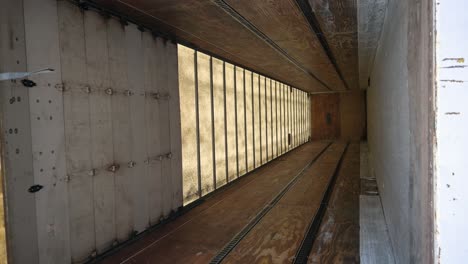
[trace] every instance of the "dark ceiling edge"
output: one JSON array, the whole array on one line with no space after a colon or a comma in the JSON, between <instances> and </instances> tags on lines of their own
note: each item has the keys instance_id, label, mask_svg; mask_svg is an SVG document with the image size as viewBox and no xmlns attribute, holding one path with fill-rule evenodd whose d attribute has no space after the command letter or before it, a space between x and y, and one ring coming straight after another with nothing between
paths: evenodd
<instances>
[{"instance_id":1,"label":"dark ceiling edge","mask_svg":"<svg viewBox=\"0 0 468 264\"><path fill-rule=\"evenodd\" d=\"M117 12L105 7L102 5L97 3L92 0L66 0L69 2L79 7L83 10L94 10L107 18L114 17L119 20L124 24L131 23L137 25L139 30L151 32L154 36L158 36L176 43L193 49L196 51L201 52L209 56L223 61L246 70L270 79L288 86L302 91L308 94L330 93L343 92L334 90L314 92L294 85L286 81L280 80L269 75L270 74L263 73L241 64L199 47L193 43L179 38L173 34L157 30L134 19L124 14ZM144 14L146 13L134 8L133 9Z\"/></svg>"},{"instance_id":2,"label":"dark ceiling edge","mask_svg":"<svg viewBox=\"0 0 468 264\"><path fill-rule=\"evenodd\" d=\"M213 4L214 3L243 26L250 31L256 36L265 42L276 51L294 65L302 71L310 76L321 84L330 91L334 91L326 83L321 80L311 72L309 71L293 58L283 49L277 45L274 41L261 31L246 19L232 7L223 0L212 0Z\"/></svg>"},{"instance_id":3,"label":"dark ceiling edge","mask_svg":"<svg viewBox=\"0 0 468 264\"><path fill-rule=\"evenodd\" d=\"M309 94L338 93L342 93L347 91L334 90L327 86L324 86L330 90L328 91L317 91L319 92L312 91L293 85L287 81L281 80L270 75L259 71L252 68L226 58L205 49L201 48L193 43L179 38L173 34L157 30L134 19L124 14L117 12L105 7L102 5L97 3L92 0L67 0L71 3L78 6L83 10L93 10L108 18L113 17L119 20L124 24L131 23L137 25L139 30L151 32L154 36L158 36L184 46L188 47L212 57L226 62L254 73L270 79L296 89L300 90ZM135 10L145 14L145 13L137 9L133 8Z\"/></svg>"},{"instance_id":4,"label":"dark ceiling edge","mask_svg":"<svg viewBox=\"0 0 468 264\"><path fill-rule=\"evenodd\" d=\"M350 89L342 73L330 48L325 36L315 15L308 1L309 0L295 0L296 3L309 23L309 24L319 40L327 55L335 69L340 78L344 84L346 89L350 91Z\"/></svg>"}]
</instances>

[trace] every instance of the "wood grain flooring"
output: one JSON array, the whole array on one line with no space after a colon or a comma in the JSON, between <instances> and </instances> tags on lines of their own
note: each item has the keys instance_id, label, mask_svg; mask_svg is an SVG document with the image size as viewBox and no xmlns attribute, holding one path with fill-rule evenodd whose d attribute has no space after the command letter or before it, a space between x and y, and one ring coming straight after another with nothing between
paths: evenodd
<instances>
[{"instance_id":1,"label":"wood grain flooring","mask_svg":"<svg viewBox=\"0 0 468 264\"><path fill-rule=\"evenodd\" d=\"M359 144L351 144L344 158L342 167L340 171L335 185L324 217L316 239L309 257L308 263L359 263L359 197L360 179L359 171L360 167L359 154Z\"/></svg>"},{"instance_id":2,"label":"wood grain flooring","mask_svg":"<svg viewBox=\"0 0 468 264\"><path fill-rule=\"evenodd\" d=\"M294 259L295 255L299 248L309 225L319 208L328 183L330 181L345 147L345 144L339 143L335 143L309 168L305 172L298 182L293 186L270 212L255 227L237 246L222 263L289 263Z\"/></svg>"},{"instance_id":3,"label":"wood grain flooring","mask_svg":"<svg viewBox=\"0 0 468 264\"><path fill-rule=\"evenodd\" d=\"M203 203L177 219L151 232L135 243L104 259L101 263L209 263L216 254L239 232L298 174L297 180L281 198L224 259L222 263L292 263L310 224L313 220L322 202L323 196L345 150L346 143L334 141L312 165L299 174L302 169L328 145L325 141L306 144L267 165L240 179L230 186L211 196ZM309 257L309 263L359 263L359 144L351 144L345 154L328 206L312 251Z\"/></svg>"},{"instance_id":4,"label":"wood grain flooring","mask_svg":"<svg viewBox=\"0 0 468 264\"><path fill-rule=\"evenodd\" d=\"M211 196L206 202L170 223L153 231L135 243L104 259L101 263L206 263L238 232L296 175L319 153L327 146L329 142L316 142L306 144L261 168L255 171L251 175L244 177L237 181L228 188Z\"/></svg>"}]
</instances>

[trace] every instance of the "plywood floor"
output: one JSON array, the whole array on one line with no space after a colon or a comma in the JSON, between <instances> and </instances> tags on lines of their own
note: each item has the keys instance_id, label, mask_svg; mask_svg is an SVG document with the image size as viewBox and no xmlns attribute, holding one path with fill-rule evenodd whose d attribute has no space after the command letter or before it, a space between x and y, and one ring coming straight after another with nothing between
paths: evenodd
<instances>
[{"instance_id":1,"label":"plywood floor","mask_svg":"<svg viewBox=\"0 0 468 264\"><path fill-rule=\"evenodd\" d=\"M311 255L314 259L329 261L339 259L359 259L359 231L354 222L359 222L359 217L354 217L354 212L359 212L359 144L351 144L345 152L346 143L342 142L313 142L304 145L237 181L227 188L209 197L206 201L170 223L149 233L141 239L101 261L101 263L208 263L229 242L297 176L297 179L284 194L230 252L224 259L222 263L292 263L310 224L313 220L322 201L326 188L331 180L340 159L344 155L343 163L335 185L341 187L332 193L330 205L322 223L331 223L330 216L339 217L350 225L322 225L320 232L326 233L326 237L332 237L331 244L321 241L319 232L320 249L328 250L315 250L319 256ZM343 258L329 258L330 254L342 254ZM357 174L355 165L357 159ZM354 234L357 228L357 236ZM318 158L310 165L317 156Z\"/></svg>"}]
</instances>

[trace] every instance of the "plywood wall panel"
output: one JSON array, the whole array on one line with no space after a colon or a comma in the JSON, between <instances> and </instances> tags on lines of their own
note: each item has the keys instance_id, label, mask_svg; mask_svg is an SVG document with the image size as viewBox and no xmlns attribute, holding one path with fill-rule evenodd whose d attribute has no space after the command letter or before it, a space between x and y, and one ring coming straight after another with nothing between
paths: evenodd
<instances>
[{"instance_id":1,"label":"plywood wall panel","mask_svg":"<svg viewBox=\"0 0 468 264\"><path fill-rule=\"evenodd\" d=\"M260 82L260 78L258 74L254 73L252 79L253 77L253 111L254 111L253 115L254 121L253 123L254 127L253 129L254 135L253 134L254 140L254 146L255 152L254 159L254 163L256 167L260 165L261 163L261 135L260 124L261 126L260 120L261 116L260 93L260 87L259 89Z\"/></svg>"},{"instance_id":2,"label":"plywood wall panel","mask_svg":"<svg viewBox=\"0 0 468 264\"><path fill-rule=\"evenodd\" d=\"M223 63L221 60L215 59L213 57L213 81L214 111L215 133L215 140L216 162L216 175L217 187L225 185L227 181L226 165L227 165L226 159L225 132L224 99L224 86Z\"/></svg>"},{"instance_id":3,"label":"plywood wall panel","mask_svg":"<svg viewBox=\"0 0 468 264\"><path fill-rule=\"evenodd\" d=\"M178 57L179 71L180 99L181 111L181 121L182 127L181 131L182 135L182 157L184 181L183 188L184 204L191 202L198 196L198 188L197 161L192 157L196 157L197 153L196 123L195 108L195 70L193 66L194 62L194 50L179 45L178 48L179 59Z\"/></svg>"},{"instance_id":4,"label":"plywood wall panel","mask_svg":"<svg viewBox=\"0 0 468 264\"><path fill-rule=\"evenodd\" d=\"M251 171L255 168L254 161L254 132L253 134L254 126L253 120L254 114L254 107L253 103L254 101L253 86L254 88L253 81L253 73L246 70L245 73L245 97L246 113L245 111L246 119L246 135L247 167L247 171Z\"/></svg>"},{"instance_id":5,"label":"plywood wall panel","mask_svg":"<svg viewBox=\"0 0 468 264\"><path fill-rule=\"evenodd\" d=\"M235 114L236 108L234 100L235 86L234 65L225 62L226 93L226 101L227 117L226 121L227 127L227 137L228 145L227 143L228 159L228 174L229 182L237 178L237 168L236 143Z\"/></svg>"},{"instance_id":6,"label":"plywood wall panel","mask_svg":"<svg viewBox=\"0 0 468 264\"><path fill-rule=\"evenodd\" d=\"M245 84L244 77L244 71L241 67L236 67L236 90L237 98L236 96L237 106L237 138L238 146L237 151L238 155L238 159L239 175L244 175L246 172L246 160L247 158L245 148L245 128L244 111L245 113L244 106L245 106L244 97Z\"/></svg>"},{"instance_id":7,"label":"plywood wall panel","mask_svg":"<svg viewBox=\"0 0 468 264\"><path fill-rule=\"evenodd\" d=\"M199 116L200 136L200 157L201 161L200 165L201 169L202 196L214 190L213 169L212 142L212 134L211 111L206 111L211 108L211 96L210 91L211 87L210 66L210 56L198 52L197 57L198 87Z\"/></svg>"}]
</instances>

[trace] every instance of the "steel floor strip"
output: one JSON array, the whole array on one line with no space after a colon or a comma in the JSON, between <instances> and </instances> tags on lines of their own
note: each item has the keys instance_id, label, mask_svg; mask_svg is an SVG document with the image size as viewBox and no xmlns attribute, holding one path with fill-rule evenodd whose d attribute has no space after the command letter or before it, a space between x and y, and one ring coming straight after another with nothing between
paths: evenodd
<instances>
[{"instance_id":1,"label":"steel floor strip","mask_svg":"<svg viewBox=\"0 0 468 264\"><path fill-rule=\"evenodd\" d=\"M278 194L257 214L239 233L235 235L231 241L226 244L210 262L210 264L216 264L221 263L226 256L236 247L239 243L262 219L278 202L285 194L297 181L301 177L305 170L312 166L333 143L332 141L298 173Z\"/></svg>"},{"instance_id":2,"label":"steel floor strip","mask_svg":"<svg viewBox=\"0 0 468 264\"><path fill-rule=\"evenodd\" d=\"M308 257L311 251L318 232L323 218L325 214L332 192L344 159L346 153L349 146L349 142L348 142L341 156L333 175L328 184L327 189L322 198L321 203L319 209L311 222L309 226L306 234L294 258L293 263L296 264L306 264L308 261Z\"/></svg>"}]
</instances>

